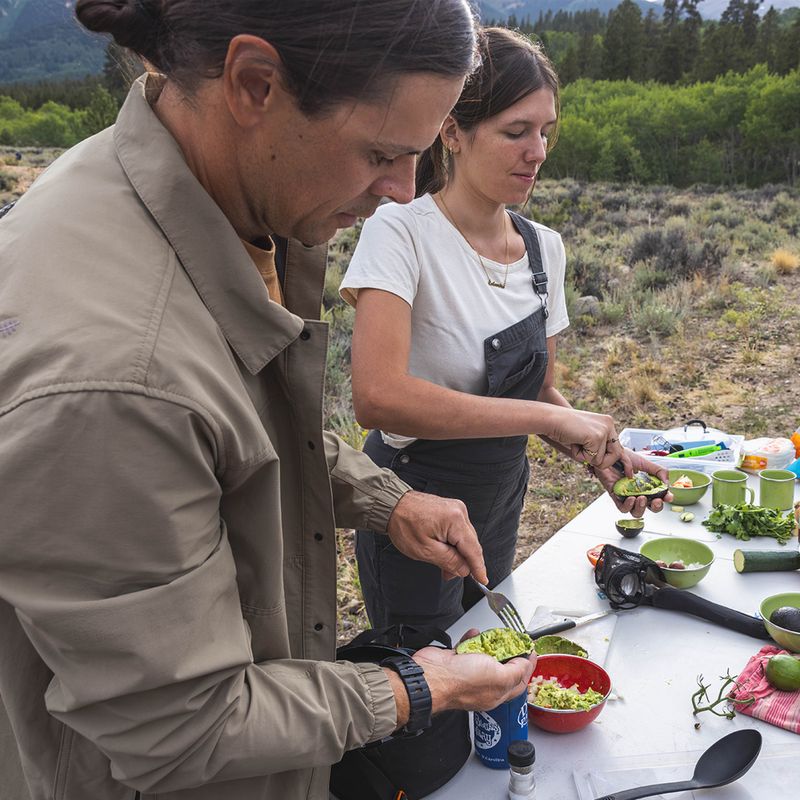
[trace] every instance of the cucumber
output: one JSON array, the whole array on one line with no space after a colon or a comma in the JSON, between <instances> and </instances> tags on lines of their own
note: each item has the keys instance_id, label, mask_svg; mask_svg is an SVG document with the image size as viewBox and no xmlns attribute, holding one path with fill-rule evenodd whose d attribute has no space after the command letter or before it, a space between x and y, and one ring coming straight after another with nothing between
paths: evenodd
<instances>
[{"instance_id":1,"label":"cucumber","mask_svg":"<svg viewBox=\"0 0 800 800\"><path fill-rule=\"evenodd\" d=\"M800 569L800 552L751 551L738 549L734 551L733 560L735 568L739 573L776 571L788 571Z\"/></svg>"}]
</instances>

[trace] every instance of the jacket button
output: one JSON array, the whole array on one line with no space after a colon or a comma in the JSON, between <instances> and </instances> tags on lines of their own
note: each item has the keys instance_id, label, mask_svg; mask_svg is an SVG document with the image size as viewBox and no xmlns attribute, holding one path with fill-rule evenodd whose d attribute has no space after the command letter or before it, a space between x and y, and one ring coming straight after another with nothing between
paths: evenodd
<instances>
[{"instance_id":1,"label":"jacket button","mask_svg":"<svg viewBox=\"0 0 800 800\"><path fill-rule=\"evenodd\" d=\"M495 338L491 341L491 345L494 350L500 350L501 348L501 343L499 339Z\"/></svg>"},{"instance_id":2,"label":"jacket button","mask_svg":"<svg viewBox=\"0 0 800 800\"><path fill-rule=\"evenodd\" d=\"M410 458L408 455L404 454L399 457L399 462L404 465L409 463L410 462Z\"/></svg>"},{"instance_id":3,"label":"jacket button","mask_svg":"<svg viewBox=\"0 0 800 800\"><path fill-rule=\"evenodd\" d=\"M316 623L314 626L315 631L321 631L323 628L324 627L322 623Z\"/></svg>"},{"instance_id":4,"label":"jacket button","mask_svg":"<svg viewBox=\"0 0 800 800\"><path fill-rule=\"evenodd\" d=\"M315 449L315 445L313 441L309 441L308 440L307 445L310 450L314 450Z\"/></svg>"},{"instance_id":5,"label":"jacket button","mask_svg":"<svg viewBox=\"0 0 800 800\"><path fill-rule=\"evenodd\" d=\"M305 329L300 333L300 339L304 340L305 341L309 340L311 335L309 331Z\"/></svg>"},{"instance_id":6,"label":"jacket button","mask_svg":"<svg viewBox=\"0 0 800 800\"><path fill-rule=\"evenodd\" d=\"M319 532L314 532L314 537L316 541L322 541L323 539L323 534Z\"/></svg>"}]
</instances>

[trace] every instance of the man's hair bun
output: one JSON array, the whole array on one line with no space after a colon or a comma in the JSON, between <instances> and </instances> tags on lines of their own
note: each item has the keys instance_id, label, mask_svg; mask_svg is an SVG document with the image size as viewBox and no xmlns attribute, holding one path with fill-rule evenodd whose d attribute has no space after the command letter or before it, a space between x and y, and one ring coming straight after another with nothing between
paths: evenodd
<instances>
[{"instance_id":1,"label":"man's hair bun","mask_svg":"<svg viewBox=\"0 0 800 800\"><path fill-rule=\"evenodd\" d=\"M117 44L138 54L156 66L160 67L159 31L161 27L160 8L161 4L160 0L78 0L75 7L76 16L83 26L94 32L111 34Z\"/></svg>"}]
</instances>

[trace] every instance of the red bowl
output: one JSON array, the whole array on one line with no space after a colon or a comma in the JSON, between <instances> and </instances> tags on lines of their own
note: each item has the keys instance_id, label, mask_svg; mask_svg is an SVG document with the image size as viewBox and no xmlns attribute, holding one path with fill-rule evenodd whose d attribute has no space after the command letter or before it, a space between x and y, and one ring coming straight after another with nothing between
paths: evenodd
<instances>
[{"instance_id":1,"label":"red bowl","mask_svg":"<svg viewBox=\"0 0 800 800\"><path fill-rule=\"evenodd\" d=\"M540 676L546 679L555 677L562 686L569 687L575 685L581 693L591 688L604 696L601 702L587 710L563 710L544 708L528 702L528 717L530 722L544 730L556 733L570 733L584 728L598 716L604 707L611 689L611 679L605 670L597 664L587 659L573 655L550 654L539 656L532 677Z\"/></svg>"}]
</instances>

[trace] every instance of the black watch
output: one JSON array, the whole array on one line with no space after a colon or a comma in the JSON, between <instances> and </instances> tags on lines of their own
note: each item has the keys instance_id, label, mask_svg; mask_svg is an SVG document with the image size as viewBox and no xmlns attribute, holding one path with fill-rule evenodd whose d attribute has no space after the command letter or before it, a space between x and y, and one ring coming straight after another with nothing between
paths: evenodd
<instances>
[{"instance_id":1,"label":"black watch","mask_svg":"<svg viewBox=\"0 0 800 800\"><path fill-rule=\"evenodd\" d=\"M399 655L389 657L383 660L380 665L391 669L398 673L408 693L410 710L408 722L397 734L404 736L414 736L418 735L431 726L432 702L430 691L421 666L408 656Z\"/></svg>"}]
</instances>

